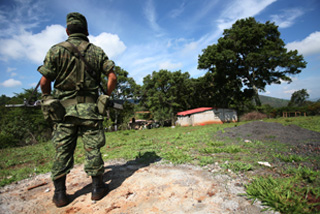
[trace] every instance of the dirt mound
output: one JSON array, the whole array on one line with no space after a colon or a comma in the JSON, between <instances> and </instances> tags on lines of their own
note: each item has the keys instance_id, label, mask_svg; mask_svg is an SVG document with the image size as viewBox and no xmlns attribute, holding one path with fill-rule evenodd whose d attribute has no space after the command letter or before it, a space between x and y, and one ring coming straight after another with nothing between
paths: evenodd
<instances>
[{"instance_id":1,"label":"dirt mound","mask_svg":"<svg viewBox=\"0 0 320 214\"><path fill-rule=\"evenodd\" d=\"M245 214L250 213L260 213L262 208L258 203L251 205L251 202L237 194L245 192L241 179L237 177L232 178L226 175L214 175L198 167L183 165L185 166L175 166L161 163L143 164L132 161L127 163L121 162L110 162L106 163L106 172L103 179L108 183L111 190L108 195L101 200L95 203L91 202L91 178L87 177L83 170L83 165L76 166L67 177L67 191L72 201L68 206L61 208L56 208L51 201L53 194L53 185L48 174L36 176L34 179L21 181L17 184L10 185L1 189L0 200L0 213L95 213L205 213L241 213ZM38 184L46 184L29 190L28 188Z\"/></svg>"},{"instance_id":2,"label":"dirt mound","mask_svg":"<svg viewBox=\"0 0 320 214\"><path fill-rule=\"evenodd\" d=\"M240 139L245 140L249 140L253 141L256 140L268 143L269 142L277 142L282 143L286 145L290 148L287 152L281 152L290 155L295 154L299 156L311 158L314 157L318 157L320 154L320 133L302 128L295 125L289 125L285 126L279 123L272 123L259 121L255 121L239 126L224 129L223 134L221 131L215 136L218 138L228 138L233 139L236 143ZM309 167L315 170L320 170L320 163L317 161L311 161L310 163L306 163ZM277 163L280 165L282 163Z\"/></svg>"},{"instance_id":3,"label":"dirt mound","mask_svg":"<svg viewBox=\"0 0 320 214\"><path fill-rule=\"evenodd\" d=\"M259 121L249 123L239 126L225 129L225 133L224 133L219 136L234 138L242 137L243 139L258 140L265 142L268 141L274 141L292 145L296 146L301 144L305 144L320 145L320 133L305 129L302 128L295 125L291 125L285 126L279 123L271 123Z\"/></svg>"}]
</instances>

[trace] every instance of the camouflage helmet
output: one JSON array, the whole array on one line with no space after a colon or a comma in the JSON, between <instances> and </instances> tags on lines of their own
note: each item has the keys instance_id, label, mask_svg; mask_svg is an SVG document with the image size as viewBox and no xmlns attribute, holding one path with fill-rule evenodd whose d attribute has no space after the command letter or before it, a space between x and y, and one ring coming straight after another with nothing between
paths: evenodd
<instances>
[{"instance_id":1,"label":"camouflage helmet","mask_svg":"<svg viewBox=\"0 0 320 214\"><path fill-rule=\"evenodd\" d=\"M67 14L67 20L66 18L67 26L72 24L75 25L80 25L86 28L84 29L87 29L87 21L85 17L81 14L77 12L74 12Z\"/></svg>"}]
</instances>

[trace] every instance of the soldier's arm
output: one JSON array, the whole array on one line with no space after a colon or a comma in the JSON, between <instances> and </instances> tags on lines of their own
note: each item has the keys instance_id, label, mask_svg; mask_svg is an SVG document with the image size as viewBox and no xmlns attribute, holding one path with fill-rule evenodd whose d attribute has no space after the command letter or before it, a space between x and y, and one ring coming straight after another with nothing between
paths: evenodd
<instances>
[{"instance_id":1,"label":"soldier's arm","mask_svg":"<svg viewBox=\"0 0 320 214\"><path fill-rule=\"evenodd\" d=\"M43 95L50 95L51 91L51 80L45 77L46 76L41 76L43 77L40 80L40 87Z\"/></svg>"},{"instance_id":2,"label":"soldier's arm","mask_svg":"<svg viewBox=\"0 0 320 214\"><path fill-rule=\"evenodd\" d=\"M115 72L112 70L108 73L107 78L108 76L107 91L108 94L106 95L110 96L112 92L115 88L116 87L117 79Z\"/></svg>"}]
</instances>

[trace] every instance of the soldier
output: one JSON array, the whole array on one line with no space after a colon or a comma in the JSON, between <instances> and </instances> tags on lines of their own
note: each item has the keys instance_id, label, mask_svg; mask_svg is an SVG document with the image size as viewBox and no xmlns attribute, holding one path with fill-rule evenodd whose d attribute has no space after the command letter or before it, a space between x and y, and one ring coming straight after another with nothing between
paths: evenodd
<instances>
[{"instance_id":1,"label":"soldier","mask_svg":"<svg viewBox=\"0 0 320 214\"><path fill-rule=\"evenodd\" d=\"M44 64L37 69L42 75L40 82L43 102L50 105L43 105L43 111L45 118L50 118L53 123L53 136L52 141L55 148L55 156L52 168L52 178L55 189L53 201L57 207L62 207L69 203L66 191L66 176L72 168L74 163L73 153L76 147L77 138L81 136L83 140L86 158L84 168L85 172L92 177L92 200L99 200L107 194L108 188L103 179L104 167L104 163L101 156L100 148L105 145L105 137L102 125L103 116L98 113L96 101L99 95L98 90L100 82L100 77L102 73L108 77L107 90L108 96L114 90L117 80L114 70L114 62L109 59L102 49L90 43L87 37L89 35L86 18L81 13L69 13L67 16L67 25L66 32L68 36L67 41L52 46L45 57ZM51 82L54 82L55 91L51 96ZM77 54L81 53L82 57Z\"/></svg>"}]
</instances>

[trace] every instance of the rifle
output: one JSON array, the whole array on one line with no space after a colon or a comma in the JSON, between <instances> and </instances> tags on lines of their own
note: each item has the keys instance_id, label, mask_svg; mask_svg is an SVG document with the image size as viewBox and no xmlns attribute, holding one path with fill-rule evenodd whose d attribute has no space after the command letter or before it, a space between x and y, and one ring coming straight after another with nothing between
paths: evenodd
<instances>
[{"instance_id":1,"label":"rifle","mask_svg":"<svg viewBox=\"0 0 320 214\"><path fill-rule=\"evenodd\" d=\"M27 100L25 97L23 104L7 104L4 106L8 108L17 107L41 107L42 100L37 100L33 102L31 102L31 100L33 96L37 90L40 85L40 79L36 87L32 93ZM109 107L120 110L123 110L123 101L119 100L108 100L107 105L107 107Z\"/></svg>"},{"instance_id":2,"label":"rifle","mask_svg":"<svg viewBox=\"0 0 320 214\"><path fill-rule=\"evenodd\" d=\"M30 96L29 97L28 99L24 98L24 100L23 104L6 104L5 107L40 107L41 105L41 100L36 100L35 102L31 103L31 99L37 90L40 84L40 79L38 83L37 84L37 85Z\"/></svg>"}]
</instances>

